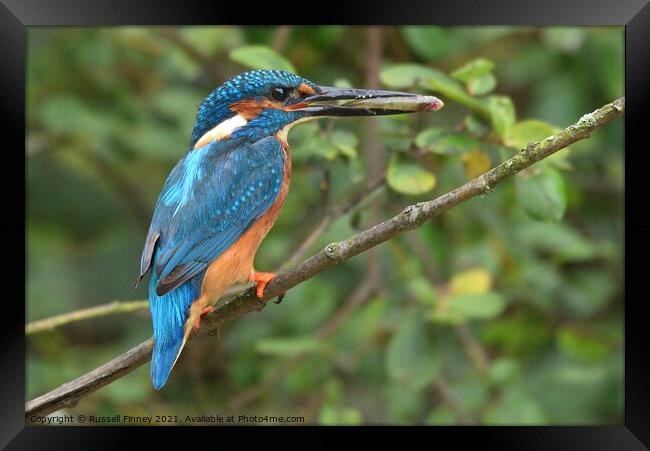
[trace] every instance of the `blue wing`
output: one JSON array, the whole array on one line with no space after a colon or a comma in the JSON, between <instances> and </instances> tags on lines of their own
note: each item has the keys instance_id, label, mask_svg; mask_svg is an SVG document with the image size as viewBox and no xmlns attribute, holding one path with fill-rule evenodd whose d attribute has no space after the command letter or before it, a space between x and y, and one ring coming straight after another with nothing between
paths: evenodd
<instances>
[{"instance_id":1,"label":"blue wing","mask_svg":"<svg viewBox=\"0 0 650 451\"><path fill-rule=\"evenodd\" d=\"M268 137L255 143L245 140L215 141L201 148L192 150L175 166L168 178L158 199L141 259L140 278L146 273L151 265L153 252L157 249L154 269L158 282L156 293L161 296L202 272L220 255L234 243L275 201L279 192L284 174L284 153L281 143L274 137Z\"/></svg>"}]
</instances>

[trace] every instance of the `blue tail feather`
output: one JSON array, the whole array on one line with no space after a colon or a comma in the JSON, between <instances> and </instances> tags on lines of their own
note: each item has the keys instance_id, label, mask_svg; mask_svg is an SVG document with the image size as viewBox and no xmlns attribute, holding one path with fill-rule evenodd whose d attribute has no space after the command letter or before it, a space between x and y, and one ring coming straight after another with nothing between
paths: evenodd
<instances>
[{"instance_id":1,"label":"blue tail feather","mask_svg":"<svg viewBox=\"0 0 650 451\"><path fill-rule=\"evenodd\" d=\"M182 344L184 332L184 325L189 313L189 308L192 302L199 296L201 275L194 277L178 287L162 296L156 295L156 288L158 281L153 268L149 286L149 304L154 332L154 345L151 366L151 376L154 388L159 389L165 385ZM155 267L156 254L152 267Z\"/></svg>"}]
</instances>

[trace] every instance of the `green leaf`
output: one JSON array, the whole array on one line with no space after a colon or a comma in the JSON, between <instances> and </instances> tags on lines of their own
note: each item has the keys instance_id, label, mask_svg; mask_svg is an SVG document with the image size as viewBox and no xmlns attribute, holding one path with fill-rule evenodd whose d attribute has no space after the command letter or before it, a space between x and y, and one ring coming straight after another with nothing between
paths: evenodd
<instances>
[{"instance_id":1,"label":"green leaf","mask_svg":"<svg viewBox=\"0 0 650 451\"><path fill-rule=\"evenodd\" d=\"M566 209L567 201L566 185L563 178L560 173L547 166L541 169L537 168L530 172L528 171L521 173L515 178L515 188L518 201L532 218L544 221L557 221L561 220Z\"/></svg>"},{"instance_id":2,"label":"green leaf","mask_svg":"<svg viewBox=\"0 0 650 451\"><path fill-rule=\"evenodd\" d=\"M447 309L436 308L429 311L426 317L433 322L448 325L456 325L461 324L466 320L463 316L451 311Z\"/></svg>"},{"instance_id":3,"label":"green leaf","mask_svg":"<svg viewBox=\"0 0 650 451\"><path fill-rule=\"evenodd\" d=\"M385 362L388 375L392 380L402 385L407 385L413 390L420 390L433 381L437 374L440 364L437 353L431 338L427 332L426 325L422 316L419 311L413 311L406 318L404 322L400 324L398 328L392 336L387 348L387 353Z\"/></svg>"},{"instance_id":4,"label":"green leaf","mask_svg":"<svg viewBox=\"0 0 650 451\"><path fill-rule=\"evenodd\" d=\"M559 263L588 261L597 255L597 250L593 243L584 238L565 224L561 223L550 223L532 222L528 221L524 224L518 224L514 225L514 233L519 245L532 250L548 254L555 258Z\"/></svg>"},{"instance_id":5,"label":"green leaf","mask_svg":"<svg viewBox=\"0 0 650 451\"><path fill-rule=\"evenodd\" d=\"M405 26L400 30L403 35L405 40L411 49L419 56L424 59L434 60L448 53L454 43L447 30L441 27L431 26Z\"/></svg>"},{"instance_id":6,"label":"green leaf","mask_svg":"<svg viewBox=\"0 0 650 451\"><path fill-rule=\"evenodd\" d=\"M470 107L479 106L480 102L468 95L459 83L442 72L434 69L430 69L430 73L421 79L419 83L421 87L433 91L440 93L449 98Z\"/></svg>"},{"instance_id":7,"label":"green leaf","mask_svg":"<svg viewBox=\"0 0 650 451\"><path fill-rule=\"evenodd\" d=\"M299 149L303 154L312 155L317 155L329 161L335 160L339 154L339 150L324 138L321 134L315 133L307 137L296 150L297 154Z\"/></svg>"},{"instance_id":8,"label":"green leaf","mask_svg":"<svg viewBox=\"0 0 650 451\"><path fill-rule=\"evenodd\" d=\"M356 135L350 132L337 130L332 133L331 137L331 141L332 145L338 149L342 155L350 159L357 158L358 154L356 149L358 141Z\"/></svg>"},{"instance_id":9,"label":"green leaf","mask_svg":"<svg viewBox=\"0 0 650 451\"><path fill-rule=\"evenodd\" d=\"M488 373L489 382L495 385L502 385L511 384L519 378L521 374L521 366L518 360L510 357L502 357L493 361L490 365Z\"/></svg>"},{"instance_id":10,"label":"green leaf","mask_svg":"<svg viewBox=\"0 0 650 451\"><path fill-rule=\"evenodd\" d=\"M505 300L502 295L494 292L489 292L485 293L467 293L452 295L448 301L448 308L450 313L461 316L468 319L476 318L481 319L493 318L501 313L505 307Z\"/></svg>"},{"instance_id":11,"label":"green leaf","mask_svg":"<svg viewBox=\"0 0 650 451\"><path fill-rule=\"evenodd\" d=\"M286 59L270 48L265 46L252 45L240 47L232 50L229 55L232 60L253 69L268 69L283 70L296 73L296 71L292 64Z\"/></svg>"},{"instance_id":12,"label":"green leaf","mask_svg":"<svg viewBox=\"0 0 650 451\"><path fill-rule=\"evenodd\" d=\"M455 155L473 151L478 149L480 145L477 140L464 133L454 133L452 134L448 134L442 137L438 140L430 147L431 151L438 154Z\"/></svg>"},{"instance_id":13,"label":"green leaf","mask_svg":"<svg viewBox=\"0 0 650 451\"><path fill-rule=\"evenodd\" d=\"M482 101L475 99L466 93L462 85L442 72L438 70L424 66L411 64L398 64L384 67L380 73L380 79L384 85L391 88L398 89L410 88L417 85L427 90L442 94L444 100L448 98L468 107L478 111L485 115L490 113Z\"/></svg>"},{"instance_id":14,"label":"green leaf","mask_svg":"<svg viewBox=\"0 0 650 451\"><path fill-rule=\"evenodd\" d=\"M416 136L415 143L418 147L426 148L437 154L442 154L455 155L471 151L477 149L480 145L478 141L465 133L447 133L444 129L433 127L424 130Z\"/></svg>"},{"instance_id":15,"label":"green leaf","mask_svg":"<svg viewBox=\"0 0 650 451\"><path fill-rule=\"evenodd\" d=\"M492 96L487 98L487 106L491 119L492 125L494 129L505 143L510 137L511 129L515 121L515 108L510 98L505 96Z\"/></svg>"},{"instance_id":16,"label":"green leaf","mask_svg":"<svg viewBox=\"0 0 650 451\"><path fill-rule=\"evenodd\" d=\"M452 77L462 82L465 82L482 77L491 73L495 66L493 62L485 58L478 58L462 66L451 73Z\"/></svg>"},{"instance_id":17,"label":"green leaf","mask_svg":"<svg viewBox=\"0 0 650 451\"><path fill-rule=\"evenodd\" d=\"M427 192L433 189L436 183L436 179L434 175L420 166L413 158L406 154L402 153L395 153L390 160L387 177L388 185L393 189L398 192L409 195L419 195Z\"/></svg>"},{"instance_id":18,"label":"green leaf","mask_svg":"<svg viewBox=\"0 0 650 451\"><path fill-rule=\"evenodd\" d=\"M525 120L519 121L512 126L510 135L505 142L505 144L518 150L526 147L529 142L538 142L560 131L561 130L543 121L535 119L529 119Z\"/></svg>"},{"instance_id":19,"label":"green leaf","mask_svg":"<svg viewBox=\"0 0 650 451\"><path fill-rule=\"evenodd\" d=\"M387 66L380 71L380 79L382 83L388 87L400 89L407 88L417 85L420 80L434 76L434 70L424 66L413 64L397 64L395 65Z\"/></svg>"},{"instance_id":20,"label":"green leaf","mask_svg":"<svg viewBox=\"0 0 650 451\"><path fill-rule=\"evenodd\" d=\"M570 328L564 327L557 332L557 342L559 347L563 352L581 359L589 361L601 361L608 355L608 346L604 343L594 337L585 336Z\"/></svg>"},{"instance_id":21,"label":"green leaf","mask_svg":"<svg viewBox=\"0 0 650 451\"><path fill-rule=\"evenodd\" d=\"M491 72L480 77L474 78L467 82L467 90L471 95L475 96L479 96L487 94L493 90L496 86L496 78Z\"/></svg>"},{"instance_id":22,"label":"green leaf","mask_svg":"<svg viewBox=\"0 0 650 451\"><path fill-rule=\"evenodd\" d=\"M422 276L416 276L408 278L406 283L411 293L422 303L426 305L435 305L437 296L435 288L427 278Z\"/></svg>"},{"instance_id":23,"label":"green leaf","mask_svg":"<svg viewBox=\"0 0 650 451\"><path fill-rule=\"evenodd\" d=\"M435 127L431 127L419 132L415 139L415 144L419 147L432 149L433 145L444 136L446 132L443 128Z\"/></svg>"},{"instance_id":24,"label":"green leaf","mask_svg":"<svg viewBox=\"0 0 650 451\"><path fill-rule=\"evenodd\" d=\"M359 425L363 423L363 418L361 413L358 409L334 405L327 403L323 405L320 411L319 418L319 424L324 425Z\"/></svg>"},{"instance_id":25,"label":"green leaf","mask_svg":"<svg viewBox=\"0 0 650 451\"><path fill-rule=\"evenodd\" d=\"M255 347L256 351L262 354L286 357L294 356L306 353L315 353L322 352L325 348L324 343L315 338L308 335L304 337L274 338L268 338L258 341Z\"/></svg>"},{"instance_id":26,"label":"green leaf","mask_svg":"<svg viewBox=\"0 0 650 451\"><path fill-rule=\"evenodd\" d=\"M506 391L503 396L490 406L483 419L484 423L490 425L538 425L547 424L549 421L539 401L526 394L521 388L516 387Z\"/></svg>"}]
</instances>

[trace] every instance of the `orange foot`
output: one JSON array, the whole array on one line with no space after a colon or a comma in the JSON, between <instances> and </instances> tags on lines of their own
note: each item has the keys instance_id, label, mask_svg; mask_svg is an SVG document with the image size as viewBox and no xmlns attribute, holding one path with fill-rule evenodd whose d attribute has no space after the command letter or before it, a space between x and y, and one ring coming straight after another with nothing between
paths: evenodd
<instances>
[{"instance_id":1,"label":"orange foot","mask_svg":"<svg viewBox=\"0 0 650 451\"><path fill-rule=\"evenodd\" d=\"M251 282L257 282L256 290L256 294L259 299L263 298L265 288L269 281L276 277L276 273L261 272L257 272L253 271L251 277Z\"/></svg>"},{"instance_id":2,"label":"orange foot","mask_svg":"<svg viewBox=\"0 0 650 451\"><path fill-rule=\"evenodd\" d=\"M208 314L214 310L214 306L207 306L202 309L202 310L199 316L195 321L193 326L195 331L198 331L200 328L200 323L203 317Z\"/></svg>"}]
</instances>

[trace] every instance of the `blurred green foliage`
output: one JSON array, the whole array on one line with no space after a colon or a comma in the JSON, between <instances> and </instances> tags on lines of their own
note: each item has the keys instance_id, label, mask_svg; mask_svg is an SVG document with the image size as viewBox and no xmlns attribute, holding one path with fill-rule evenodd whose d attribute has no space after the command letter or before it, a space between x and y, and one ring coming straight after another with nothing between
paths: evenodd
<instances>
[{"instance_id":1,"label":"blurred green foliage","mask_svg":"<svg viewBox=\"0 0 650 451\"><path fill-rule=\"evenodd\" d=\"M623 270L623 127L621 120L527 170L485 196L470 201L368 255L362 255L292 289L284 302L226 325L217 336L192 340L163 391L152 390L146 365L82 401L72 412L111 415L193 414L304 415L307 421L328 424L393 423L456 424L470 420L482 424L620 424L623 420ZM146 288L131 290L152 208L167 173L187 148L198 102L221 81L252 66L291 69L320 84L364 87L369 54L365 27L196 27L38 28L29 29L28 86L28 321L115 300L146 298ZM324 214L323 202L338 204L368 178L368 158L378 158L387 169L387 188L357 211L338 219L311 249L345 237L401 210L404 206L445 193L513 155L528 142L540 140L623 93L623 28L408 27L382 28L381 83L386 88L432 93L445 101L445 108L433 114L304 123L289 134L295 163L291 191L280 218L259 252L255 265L267 271L280 266ZM101 364L151 335L147 312L101 317L28 337L28 399L41 394ZM355 305L328 334L318 331L336 322L353 290L367 278L372 261L378 261L380 274L371 297ZM368 145L369 121L378 121L382 148L373 154Z\"/></svg>"}]
</instances>

